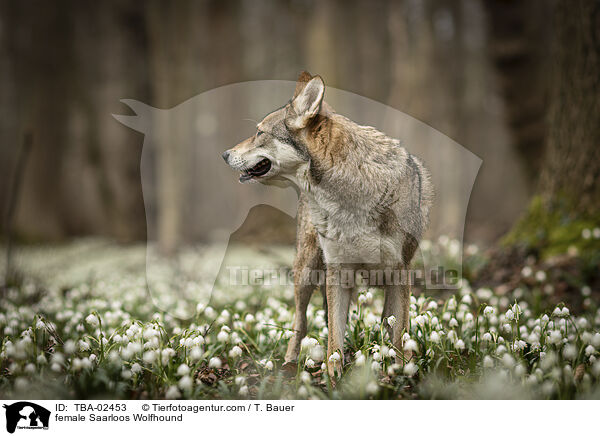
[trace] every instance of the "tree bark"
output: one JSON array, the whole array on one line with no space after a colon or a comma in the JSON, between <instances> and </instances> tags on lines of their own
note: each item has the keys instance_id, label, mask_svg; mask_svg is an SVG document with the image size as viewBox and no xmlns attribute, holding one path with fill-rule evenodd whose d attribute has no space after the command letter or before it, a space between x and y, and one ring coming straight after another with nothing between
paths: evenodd
<instances>
[{"instance_id":1,"label":"tree bark","mask_svg":"<svg viewBox=\"0 0 600 436\"><path fill-rule=\"evenodd\" d=\"M547 42L550 34L548 13L551 3L546 0L532 0L528 1L512 0L483 0L488 18L488 48L490 57L495 69L499 88L504 100L505 117L512 134L512 145L520 159L530 186L534 184L538 177L543 155L546 132L546 104L549 81L546 72L548 54L547 49Z\"/></svg>"},{"instance_id":2,"label":"tree bark","mask_svg":"<svg viewBox=\"0 0 600 436\"><path fill-rule=\"evenodd\" d=\"M543 199L549 207L557 208L564 203L575 216L586 217L597 216L600 209L600 31L600 2L585 0L558 0L554 13L554 37L552 55L553 62L552 79L548 120L547 154L543 164L539 190Z\"/></svg>"},{"instance_id":3,"label":"tree bark","mask_svg":"<svg viewBox=\"0 0 600 436\"><path fill-rule=\"evenodd\" d=\"M539 182L529 208L521 220L517 222L504 241L509 245L520 245L544 258L567 253L576 254L583 258L595 259L598 245L589 237L583 236L597 226L600 219L600 76L600 2L584 0L557 0L553 7L551 49L550 89L547 119L546 153L541 165Z\"/></svg>"}]
</instances>

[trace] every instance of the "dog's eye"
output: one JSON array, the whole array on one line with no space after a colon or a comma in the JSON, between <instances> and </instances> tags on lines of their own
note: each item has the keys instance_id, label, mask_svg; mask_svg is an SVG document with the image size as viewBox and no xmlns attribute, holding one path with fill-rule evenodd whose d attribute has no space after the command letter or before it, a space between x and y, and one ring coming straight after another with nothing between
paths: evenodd
<instances>
[{"instance_id":1,"label":"dog's eye","mask_svg":"<svg viewBox=\"0 0 600 436\"><path fill-rule=\"evenodd\" d=\"M256 136L257 138L263 134L265 132L258 130L256 134Z\"/></svg>"}]
</instances>

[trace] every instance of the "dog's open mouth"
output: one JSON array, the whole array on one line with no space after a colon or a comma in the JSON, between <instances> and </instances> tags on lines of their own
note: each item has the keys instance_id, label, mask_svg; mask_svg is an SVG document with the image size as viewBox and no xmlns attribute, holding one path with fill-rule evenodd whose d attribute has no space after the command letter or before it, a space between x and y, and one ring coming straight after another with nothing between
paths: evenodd
<instances>
[{"instance_id":1,"label":"dog's open mouth","mask_svg":"<svg viewBox=\"0 0 600 436\"><path fill-rule=\"evenodd\" d=\"M244 171L240 176L239 180L241 182L249 180L254 177L260 177L266 174L270 171L271 167L271 163L269 159L265 158L260 161L254 166Z\"/></svg>"}]
</instances>

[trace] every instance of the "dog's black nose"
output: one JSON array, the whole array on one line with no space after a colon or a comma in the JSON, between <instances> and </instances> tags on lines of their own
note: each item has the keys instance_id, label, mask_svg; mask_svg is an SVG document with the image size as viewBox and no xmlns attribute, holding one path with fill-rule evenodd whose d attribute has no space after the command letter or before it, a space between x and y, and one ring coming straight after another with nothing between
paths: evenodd
<instances>
[{"instance_id":1,"label":"dog's black nose","mask_svg":"<svg viewBox=\"0 0 600 436\"><path fill-rule=\"evenodd\" d=\"M226 151L222 154L223 160L224 158L225 162L227 162L230 154L230 152L228 150Z\"/></svg>"}]
</instances>

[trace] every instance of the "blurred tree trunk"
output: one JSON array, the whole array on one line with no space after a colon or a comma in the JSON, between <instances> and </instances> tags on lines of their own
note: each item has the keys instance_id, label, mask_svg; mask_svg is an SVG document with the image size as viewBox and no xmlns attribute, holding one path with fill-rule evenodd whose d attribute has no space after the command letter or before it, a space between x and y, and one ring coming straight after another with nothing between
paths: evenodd
<instances>
[{"instance_id":1,"label":"blurred tree trunk","mask_svg":"<svg viewBox=\"0 0 600 436\"><path fill-rule=\"evenodd\" d=\"M190 26L190 2L182 2L177 5L160 1L151 1L146 8L146 17L150 36L149 49L153 103L161 109L167 109L179 98L186 93L186 86L190 81L189 75L193 69L188 67L194 56L190 49L191 39L189 34ZM155 168L157 180L156 191L156 234L149 237L156 237L160 253L171 255L181 242L183 222L182 212L183 204L183 167L180 135L186 135L173 126L169 119L157 116L152 122L156 144L156 157Z\"/></svg>"},{"instance_id":2,"label":"blurred tree trunk","mask_svg":"<svg viewBox=\"0 0 600 436\"><path fill-rule=\"evenodd\" d=\"M548 12L551 8L551 2L544 0L521 1L517 0L484 0L489 23L488 38L488 47L491 59L497 73L500 91L504 100L505 117L512 134L512 144L520 158L530 186L534 183L538 176L541 165L546 131L545 117L548 83L546 70L547 42L549 35L548 24L550 20Z\"/></svg>"},{"instance_id":3,"label":"blurred tree trunk","mask_svg":"<svg viewBox=\"0 0 600 436\"><path fill-rule=\"evenodd\" d=\"M554 43L552 57L554 64L549 111L549 127L547 143L548 149L541 176L540 192L546 200L555 205L562 198L566 198L573 211L582 215L597 215L600 209L600 2L596 1L581 0L575 1L559 0L555 10Z\"/></svg>"},{"instance_id":4,"label":"blurred tree trunk","mask_svg":"<svg viewBox=\"0 0 600 436\"><path fill-rule=\"evenodd\" d=\"M548 254L560 253L571 247L587 247L581 240L582 229L597 226L600 213L600 2L583 0L558 0L554 7L551 53L552 64L548 113L548 130L546 142L546 154L541 167L541 174L537 191L528 212L515 227L507 239L510 242L523 242Z\"/></svg>"}]
</instances>

